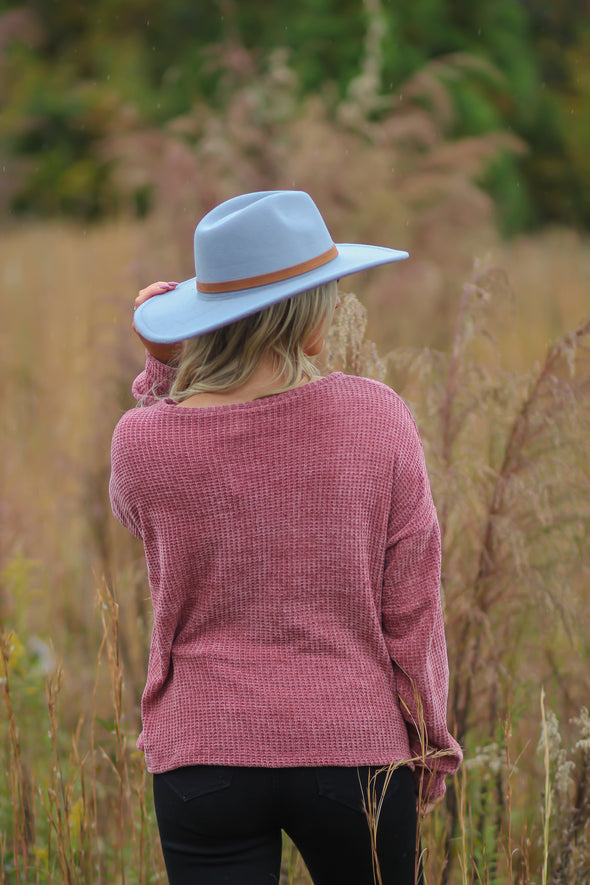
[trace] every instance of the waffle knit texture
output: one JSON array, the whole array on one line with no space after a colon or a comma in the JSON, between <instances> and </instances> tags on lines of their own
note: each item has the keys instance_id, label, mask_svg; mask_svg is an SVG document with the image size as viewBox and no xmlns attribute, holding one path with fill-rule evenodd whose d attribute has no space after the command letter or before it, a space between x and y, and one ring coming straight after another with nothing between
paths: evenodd
<instances>
[{"instance_id":1,"label":"waffle knit texture","mask_svg":"<svg viewBox=\"0 0 590 885\"><path fill-rule=\"evenodd\" d=\"M415 768L417 778L424 774L431 799L444 793L444 776L457 770L462 752L446 727L448 671L440 588L440 534L419 435L407 406L389 387L371 380L335 373L301 387L251 402L198 408L181 407L166 398L175 370L148 356L145 369L132 388L141 406L124 414L113 433L110 491L113 514L144 544L154 615L147 681L142 701L142 731L138 744L152 773L195 764L275 767L385 765L422 757Z\"/></svg>"}]
</instances>

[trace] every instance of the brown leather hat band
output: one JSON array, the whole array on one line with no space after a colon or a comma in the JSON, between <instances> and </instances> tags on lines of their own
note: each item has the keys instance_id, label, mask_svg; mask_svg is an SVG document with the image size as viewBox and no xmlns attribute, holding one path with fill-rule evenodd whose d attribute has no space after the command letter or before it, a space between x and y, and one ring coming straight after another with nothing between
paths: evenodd
<instances>
[{"instance_id":1,"label":"brown leather hat band","mask_svg":"<svg viewBox=\"0 0 590 885\"><path fill-rule=\"evenodd\" d=\"M335 244L330 249L314 258L281 270L237 280L224 281L219 283L206 283L197 280L197 291L207 294L215 294L243 290L278 282L289 279L315 269L328 263L339 255Z\"/></svg>"}]
</instances>

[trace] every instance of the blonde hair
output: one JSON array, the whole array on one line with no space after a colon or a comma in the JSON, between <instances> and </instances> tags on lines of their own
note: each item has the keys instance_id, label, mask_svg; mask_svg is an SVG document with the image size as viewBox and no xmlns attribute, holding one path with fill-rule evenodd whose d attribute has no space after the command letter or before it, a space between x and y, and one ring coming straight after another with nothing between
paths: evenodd
<instances>
[{"instance_id":1,"label":"blonde hair","mask_svg":"<svg viewBox=\"0 0 590 885\"><path fill-rule=\"evenodd\" d=\"M276 374L284 383L280 390L286 390L299 384L305 376L312 377L321 374L304 352L304 345L311 335L324 324L327 330L337 298L337 283L332 281L291 297L218 329L187 340L183 344L177 375L169 395L177 403L197 393L227 391L237 388L249 380L264 357L272 358Z\"/></svg>"}]
</instances>

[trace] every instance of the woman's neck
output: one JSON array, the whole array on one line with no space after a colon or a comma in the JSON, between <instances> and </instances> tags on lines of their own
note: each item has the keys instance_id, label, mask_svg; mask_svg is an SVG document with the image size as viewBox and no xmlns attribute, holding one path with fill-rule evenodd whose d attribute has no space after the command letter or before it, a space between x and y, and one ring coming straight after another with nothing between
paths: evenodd
<instances>
[{"instance_id":1,"label":"woman's neck","mask_svg":"<svg viewBox=\"0 0 590 885\"><path fill-rule=\"evenodd\" d=\"M238 387L224 391L199 392L178 403L180 407L201 407L235 403L243 403L270 396L286 389L286 383L283 376L277 376L275 368L271 360L265 360L260 363L251 376L248 381ZM307 383L311 380L308 376L304 376L298 384L290 385L290 387L298 387Z\"/></svg>"}]
</instances>

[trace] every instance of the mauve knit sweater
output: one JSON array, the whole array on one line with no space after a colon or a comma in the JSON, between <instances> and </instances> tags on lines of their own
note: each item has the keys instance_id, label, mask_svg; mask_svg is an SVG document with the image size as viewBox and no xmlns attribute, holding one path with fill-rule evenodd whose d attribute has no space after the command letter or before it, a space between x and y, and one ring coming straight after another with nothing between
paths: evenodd
<instances>
[{"instance_id":1,"label":"mauve knit sweater","mask_svg":"<svg viewBox=\"0 0 590 885\"><path fill-rule=\"evenodd\" d=\"M384 765L423 756L416 724L426 736L429 757L415 768L429 775L431 798L444 793L444 776L457 770L462 753L446 727L448 671L440 591L440 535L418 432L407 407L391 389L375 381L336 373L287 392L250 402L186 409L165 398L175 372L148 355L145 369L132 386L141 406L124 414L113 433L110 493L114 515L144 543L154 616L147 680L142 702L142 733L138 742L151 773L196 764L274 767Z\"/></svg>"}]
</instances>

